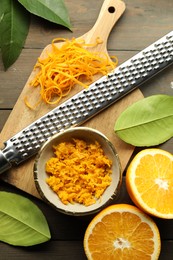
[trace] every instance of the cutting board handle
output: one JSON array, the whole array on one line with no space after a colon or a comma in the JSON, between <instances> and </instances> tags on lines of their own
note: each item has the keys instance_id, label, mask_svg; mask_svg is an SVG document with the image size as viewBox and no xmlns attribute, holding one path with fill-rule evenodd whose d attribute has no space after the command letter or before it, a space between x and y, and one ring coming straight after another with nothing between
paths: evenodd
<instances>
[{"instance_id":1,"label":"cutting board handle","mask_svg":"<svg viewBox=\"0 0 173 260\"><path fill-rule=\"evenodd\" d=\"M115 24L124 12L126 7L124 2L120 0L105 0L102 6L98 17L95 24L90 31L88 31L84 36L83 34L83 38L85 38L86 42L92 43L93 42L94 43L97 37L100 37L103 41L102 45L100 48L101 51L107 52L107 40L111 31Z\"/></svg>"}]
</instances>

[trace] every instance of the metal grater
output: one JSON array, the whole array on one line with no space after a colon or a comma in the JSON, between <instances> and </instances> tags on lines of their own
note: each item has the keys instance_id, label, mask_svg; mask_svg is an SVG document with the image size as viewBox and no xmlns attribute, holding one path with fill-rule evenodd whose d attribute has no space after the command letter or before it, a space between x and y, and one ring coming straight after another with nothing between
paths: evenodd
<instances>
[{"instance_id":1,"label":"metal grater","mask_svg":"<svg viewBox=\"0 0 173 260\"><path fill-rule=\"evenodd\" d=\"M24 161L33 155L36 154L44 142L55 133L62 131L70 127L80 125L127 94L167 67L173 63L173 31L172 31L124 63L105 76L90 85L88 89L85 89L51 111L44 116L37 120L4 143L5 147L3 150L0 150L0 173L1 173L12 167L13 163L17 165Z\"/></svg>"}]
</instances>

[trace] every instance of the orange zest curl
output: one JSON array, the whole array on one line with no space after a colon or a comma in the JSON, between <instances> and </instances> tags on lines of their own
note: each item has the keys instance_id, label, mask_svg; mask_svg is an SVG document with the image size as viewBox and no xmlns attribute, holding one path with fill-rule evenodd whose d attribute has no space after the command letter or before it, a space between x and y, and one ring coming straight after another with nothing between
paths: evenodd
<instances>
[{"instance_id":1,"label":"orange zest curl","mask_svg":"<svg viewBox=\"0 0 173 260\"><path fill-rule=\"evenodd\" d=\"M57 38L52 41L51 47L51 51L48 53L46 58L40 58L39 57L34 69L38 69L38 72L34 78L30 83L31 86L36 87L40 86L40 92L41 100L48 104L57 104L63 97L68 95L72 88L77 84L84 88L87 88L89 83L90 85L93 81L93 75L99 74L106 75L110 70L115 68L118 62L116 57L113 57L114 61L109 58L107 54L96 52L91 52L87 49L92 48L102 43L101 39L99 38L96 39L95 43L91 44L86 44L84 40L80 39L78 40L74 38L70 40L62 38ZM62 47L57 47L59 46L55 43L63 42ZM29 107L32 108L28 101L24 103Z\"/></svg>"}]
</instances>

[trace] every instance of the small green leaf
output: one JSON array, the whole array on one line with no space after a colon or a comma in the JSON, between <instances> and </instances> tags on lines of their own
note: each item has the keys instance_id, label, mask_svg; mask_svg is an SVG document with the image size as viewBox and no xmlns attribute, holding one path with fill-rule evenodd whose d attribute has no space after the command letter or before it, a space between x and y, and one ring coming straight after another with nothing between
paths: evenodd
<instances>
[{"instance_id":1,"label":"small green leaf","mask_svg":"<svg viewBox=\"0 0 173 260\"><path fill-rule=\"evenodd\" d=\"M152 146L160 144L164 142L173 137L173 96L165 95L155 95L145 98L135 103L129 107L120 115L115 124L114 131L120 138L126 142L135 146Z\"/></svg>"},{"instance_id":2,"label":"small green leaf","mask_svg":"<svg viewBox=\"0 0 173 260\"><path fill-rule=\"evenodd\" d=\"M16 60L20 54L22 49L29 30L30 15L25 9L25 8L16 1L14 0L1 0L0 22L0 43L2 55L2 58L5 69L6 69L12 65Z\"/></svg>"},{"instance_id":3,"label":"small green leaf","mask_svg":"<svg viewBox=\"0 0 173 260\"><path fill-rule=\"evenodd\" d=\"M48 225L44 216L38 207L28 199L16 194L5 192L0 192L0 240L9 244L17 246L30 246L42 243L48 241L50 238L50 233Z\"/></svg>"},{"instance_id":4,"label":"small green leaf","mask_svg":"<svg viewBox=\"0 0 173 260\"><path fill-rule=\"evenodd\" d=\"M67 10L63 0L22 0L18 0L27 10L33 14L41 17L54 23L62 25L70 29L71 26Z\"/></svg>"}]
</instances>

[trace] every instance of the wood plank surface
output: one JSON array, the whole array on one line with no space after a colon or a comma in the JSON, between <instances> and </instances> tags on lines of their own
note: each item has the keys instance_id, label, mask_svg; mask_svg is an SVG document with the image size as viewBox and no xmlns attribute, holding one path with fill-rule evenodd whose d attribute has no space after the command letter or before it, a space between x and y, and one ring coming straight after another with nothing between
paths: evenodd
<instances>
[{"instance_id":1,"label":"wood plank surface","mask_svg":"<svg viewBox=\"0 0 173 260\"><path fill-rule=\"evenodd\" d=\"M91 0L86 1L84 0L64 0L68 8L72 25L72 32L60 26L55 25L35 16L32 16L30 30L25 45L19 58L5 73L1 59L0 61L0 131L2 130L28 79L38 57L46 46L56 37L72 38L82 35L92 27L98 16L103 0L99 0L95 1ZM108 48L109 54L118 56L119 64L126 60L169 32L173 29L173 17L172 13L173 7L173 0L164 0L125 0L126 6L126 10L123 16L112 30L108 40ZM0 191L3 190L19 194L32 200L43 212L48 222L52 236L51 240L44 244L32 247L23 248L19 247L13 247L1 242L0 244L1 260L13 259L32 260L40 259L47 260L52 258L64 260L71 259L79 260L86 259L83 249L83 236L86 228L92 216L82 218L78 218L64 215L56 211L39 199L17 188L12 185L0 180ZM173 80L173 70L172 66L139 88L144 96L150 96L154 94L164 94L173 95L173 90L171 83ZM154 218L159 228L161 236L161 253L159 260L173 260L173 220L166 220ZM119 197L114 203L132 203L126 190L125 181L125 177L126 171L124 171L124 179ZM173 153L173 138L158 147ZM138 152L142 148L135 148L131 158ZM110 113L110 117L114 118L114 114ZM109 131L108 135L113 135ZM20 179L24 178L20 175ZM1 144L4 141L0 140Z\"/></svg>"},{"instance_id":2,"label":"wood plank surface","mask_svg":"<svg viewBox=\"0 0 173 260\"><path fill-rule=\"evenodd\" d=\"M31 260L29 259L35 260L42 259L46 260L50 260L50 255L52 259L67 260L87 260L87 259L84 253L83 248L82 241L73 241L69 240L71 241L52 241L52 243L47 244L43 247L44 246L38 246L31 248L33 249L23 248L25 249L14 248L14 247L9 250L9 246L4 244L0 244L0 249L7 258L2 258L2 260L10 259L17 260L21 259L22 260ZM160 256L160 260L172 260L172 252L173 242L171 241L164 241L162 245L162 251Z\"/></svg>"}]
</instances>

